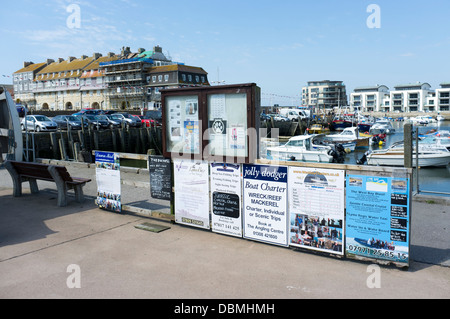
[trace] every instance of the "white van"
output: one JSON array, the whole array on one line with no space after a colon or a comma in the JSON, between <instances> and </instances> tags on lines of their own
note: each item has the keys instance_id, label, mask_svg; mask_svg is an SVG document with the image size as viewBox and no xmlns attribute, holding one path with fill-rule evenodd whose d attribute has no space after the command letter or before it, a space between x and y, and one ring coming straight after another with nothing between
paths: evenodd
<instances>
[{"instance_id":1,"label":"white van","mask_svg":"<svg viewBox=\"0 0 450 319\"><path fill-rule=\"evenodd\" d=\"M284 108L286 109L281 109L279 110L279 114L284 116L293 121L297 121L299 117L302 119L309 117L309 116L305 111L305 110L296 109L292 109Z\"/></svg>"}]
</instances>

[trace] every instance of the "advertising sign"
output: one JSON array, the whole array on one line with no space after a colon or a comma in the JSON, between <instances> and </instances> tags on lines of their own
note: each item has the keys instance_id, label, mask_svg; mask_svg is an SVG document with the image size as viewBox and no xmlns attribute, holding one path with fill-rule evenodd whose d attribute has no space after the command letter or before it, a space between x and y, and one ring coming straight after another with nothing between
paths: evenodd
<instances>
[{"instance_id":1,"label":"advertising sign","mask_svg":"<svg viewBox=\"0 0 450 319\"><path fill-rule=\"evenodd\" d=\"M288 246L287 215L287 182L288 168L281 166L251 165L243 165L243 172L244 220L243 218L244 237L250 239L269 243L282 246Z\"/></svg>"},{"instance_id":2,"label":"advertising sign","mask_svg":"<svg viewBox=\"0 0 450 319\"><path fill-rule=\"evenodd\" d=\"M100 208L116 212L121 212L121 189L120 166L120 160L117 154L108 152L95 152L96 170L97 192L97 204Z\"/></svg>"},{"instance_id":3,"label":"advertising sign","mask_svg":"<svg viewBox=\"0 0 450 319\"><path fill-rule=\"evenodd\" d=\"M209 206L209 166L207 162L186 160L174 160L174 177L175 199L175 221L178 223L201 228L210 229Z\"/></svg>"},{"instance_id":4,"label":"advertising sign","mask_svg":"<svg viewBox=\"0 0 450 319\"><path fill-rule=\"evenodd\" d=\"M150 183L151 197L156 199L167 200L171 200L172 196L172 177L171 160L164 158L161 156L149 156L149 167Z\"/></svg>"},{"instance_id":5,"label":"advertising sign","mask_svg":"<svg viewBox=\"0 0 450 319\"><path fill-rule=\"evenodd\" d=\"M381 259L401 263L408 263L409 259L410 225L410 206L409 202L410 186L408 178L386 177L351 175L347 175L346 185L347 189L346 196L347 211L346 216L346 254L362 256L368 258Z\"/></svg>"},{"instance_id":6,"label":"advertising sign","mask_svg":"<svg viewBox=\"0 0 450 319\"><path fill-rule=\"evenodd\" d=\"M289 244L293 246L342 255L344 254L343 244L344 232L345 185L345 172L342 170L334 170L299 167L289 167L289 197L290 229Z\"/></svg>"},{"instance_id":7,"label":"advertising sign","mask_svg":"<svg viewBox=\"0 0 450 319\"><path fill-rule=\"evenodd\" d=\"M242 237L241 195L242 188L241 185L241 166L235 164L213 163L211 165L211 199L212 215L211 213L212 229L215 232L230 235L238 237Z\"/></svg>"}]
</instances>

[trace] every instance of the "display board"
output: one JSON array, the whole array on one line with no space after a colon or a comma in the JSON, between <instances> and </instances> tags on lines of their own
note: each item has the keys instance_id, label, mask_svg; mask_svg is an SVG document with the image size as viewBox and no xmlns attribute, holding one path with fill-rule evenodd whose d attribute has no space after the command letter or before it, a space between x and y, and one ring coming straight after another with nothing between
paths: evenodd
<instances>
[{"instance_id":1,"label":"display board","mask_svg":"<svg viewBox=\"0 0 450 319\"><path fill-rule=\"evenodd\" d=\"M175 222L187 225L206 229L210 229L210 224L209 209L210 205L209 198L209 167L208 162L176 159L173 162L174 166L175 214Z\"/></svg>"},{"instance_id":2,"label":"display board","mask_svg":"<svg viewBox=\"0 0 450 319\"><path fill-rule=\"evenodd\" d=\"M288 184L289 196L290 229L289 244L292 246L298 247L342 255L344 254L343 241L344 237L345 203L345 171L341 170L334 170L303 167L289 167L289 180Z\"/></svg>"},{"instance_id":3,"label":"display board","mask_svg":"<svg viewBox=\"0 0 450 319\"><path fill-rule=\"evenodd\" d=\"M171 160L164 158L161 156L149 156L149 164L150 186L151 197L156 199L167 200L172 200L172 169Z\"/></svg>"},{"instance_id":4,"label":"display board","mask_svg":"<svg viewBox=\"0 0 450 319\"><path fill-rule=\"evenodd\" d=\"M367 176L347 173L346 182L346 255L351 256L355 255L369 258L380 259L398 263L409 264L410 230L410 181L407 177Z\"/></svg>"},{"instance_id":5,"label":"display board","mask_svg":"<svg viewBox=\"0 0 450 319\"><path fill-rule=\"evenodd\" d=\"M281 166L251 165L243 165L243 184L244 212L243 217L244 237L250 239L282 246L288 246L288 227L287 223L288 219L287 206L287 190L288 168Z\"/></svg>"},{"instance_id":6,"label":"display board","mask_svg":"<svg viewBox=\"0 0 450 319\"><path fill-rule=\"evenodd\" d=\"M212 211L211 218L212 230L215 232L238 237L242 237L242 217L241 196L242 190L241 169L241 165L234 164L212 163L210 165L211 187L211 207Z\"/></svg>"},{"instance_id":7,"label":"display board","mask_svg":"<svg viewBox=\"0 0 450 319\"><path fill-rule=\"evenodd\" d=\"M194 154L199 154L201 146L201 135L199 119L199 111L198 96L177 96L175 97L168 97L166 101L167 106L166 123L167 123L165 133L167 138L167 151L172 152Z\"/></svg>"},{"instance_id":8,"label":"display board","mask_svg":"<svg viewBox=\"0 0 450 319\"><path fill-rule=\"evenodd\" d=\"M208 105L208 113L209 145L208 154L214 156L235 157L241 157L243 158L248 156L247 139L247 93L235 93L231 94L209 94L207 99Z\"/></svg>"},{"instance_id":9,"label":"display board","mask_svg":"<svg viewBox=\"0 0 450 319\"><path fill-rule=\"evenodd\" d=\"M205 87L179 88L161 90L163 124L163 155L167 158L178 158L204 160L209 162L232 163L254 163L259 155L260 99L260 88L253 83Z\"/></svg>"},{"instance_id":10,"label":"display board","mask_svg":"<svg viewBox=\"0 0 450 319\"><path fill-rule=\"evenodd\" d=\"M121 187L120 164L120 159L118 154L107 152L95 152L96 171L97 191L97 204L100 208L116 212L121 212Z\"/></svg>"}]
</instances>

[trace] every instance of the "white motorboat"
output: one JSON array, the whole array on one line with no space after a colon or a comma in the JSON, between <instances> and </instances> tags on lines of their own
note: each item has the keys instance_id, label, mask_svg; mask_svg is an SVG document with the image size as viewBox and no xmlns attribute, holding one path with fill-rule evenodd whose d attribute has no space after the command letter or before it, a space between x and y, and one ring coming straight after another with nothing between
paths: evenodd
<instances>
[{"instance_id":1,"label":"white motorboat","mask_svg":"<svg viewBox=\"0 0 450 319\"><path fill-rule=\"evenodd\" d=\"M16 106L9 93L4 87L0 87L0 165L7 160L23 161L23 141L18 112Z\"/></svg>"},{"instance_id":2,"label":"white motorboat","mask_svg":"<svg viewBox=\"0 0 450 319\"><path fill-rule=\"evenodd\" d=\"M438 122L444 121L446 119L441 115L437 115L436 120Z\"/></svg>"},{"instance_id":3,"label":"white motorboat","mask_svg":"<svg viewBox=\"0 0 450 319\"><path fill-rule=\"evenodd\" d=\"M393 127L391 123L388 119L379 119L373 124L369 132L370 135L380 134L381 129L384 133L385 134L393 134L395 133L395 129Z\"/></svg>"},{"instance_id":4,"label":"white motorboat","mask_svg":"<svg viewBox=\"0 0 450 319\"><path fill-rule=\"evenodd\" d=\"M331 147L326 145L313 145L313 139L316 135L301 135L290 138L286 144L279 146L267 148L267 158L272 160L287 161L317 162L322 162L329 163L333 162L334 158L332 154L333 151Z\"/></svg>"},{"instance_id":5,"label":"white motorboat","mask_svg":"<svg viewBox=\"0 0 450 319\"><path fill-rule=\"evenodd\" d=\"M412 157L413 165L416 166L416 157L418 157L418 167L445 166L450 163L450 151L444 146L435 143L419 141L419 151L417 155L416 151L415 142L413 142L413 148ZM383 150L377 150L370 152L366 155L367 163L368 165L391 166L404 166L404 146L403 142L397 142L387 149Z\"/></svg>"},{"instance_id":6,"label":"white motorboat","mask_svg":"<svg viewBox=\"0 0 450 319\"><path fill-rule=\"evenodd\" d=\"M356 142L356 147L368 147L369 145L369 138L372 136L369 134L361 133L358 131L358 127L347 127L339 134L326 135L325 142L329 142L338 143L342 144L352 142Z\"/></svg>"}]
</instances>

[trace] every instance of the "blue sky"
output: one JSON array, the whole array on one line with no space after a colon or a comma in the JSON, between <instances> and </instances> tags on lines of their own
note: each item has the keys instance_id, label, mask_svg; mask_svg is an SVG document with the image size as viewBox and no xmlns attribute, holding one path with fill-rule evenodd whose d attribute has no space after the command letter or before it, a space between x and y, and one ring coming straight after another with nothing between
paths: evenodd
<instances>
[{"instance_id":1,"label":"blue sky","mask_svg":"<svg viewBox=\"0 0 450 319\"><path fill-rule=\"evenodd\" d=\"M210 81L224 81L228 84L255 82L262 88L262 104L299 105L301 87L311 80L343 80L349 94L358 86L384 84L391 88L399 83L428 82L436 89L443 82L450 82L450 0L411 1L359 0L318 0L314 1L292 0L269 1L265 0L209 0L173 1L103 0L51 0L43 1L17 0L3 2L0 14L0 25L2 32L2 58L0 62L0 82L7 83L12 79L1 76L11 74L21 68L24 61L43 62L48 58L53 59L112 52L119 53L122 46L130 46L133 52L140 48L152 49L157 44L176 61L204 68L209 74ZM72 29L67 26L67 20L71 13L66 10L72 3L80 7L81 27ZM367 20L371 14L366 9L371 3L380 7L381 28L368 28Z\"/></svg>"}]
</instances>

